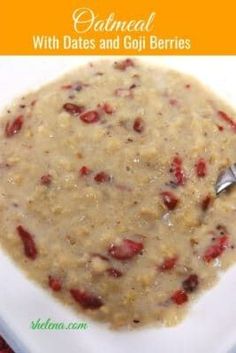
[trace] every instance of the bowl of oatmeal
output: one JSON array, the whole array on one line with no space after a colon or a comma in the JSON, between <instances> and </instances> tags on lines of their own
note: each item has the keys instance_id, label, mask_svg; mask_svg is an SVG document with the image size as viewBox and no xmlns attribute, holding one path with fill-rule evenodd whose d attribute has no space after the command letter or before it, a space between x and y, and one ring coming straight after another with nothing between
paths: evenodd
<instances>
[{"instance_id":1,"label":"bowl of oatmeal","mask_svg":"<svg viewBox=\"0 0 236 353\"><path fill-rule=\"evenodd\" d=\"M0 242L2 247L28 276L60 301L73 308L75 314L82 315L93 322L101 322L110 325L115 330L134 330L138 328L163 331L159 327L176 325L191 312L191 303L206 293L205 289L212 287L222 270L235 262L234 216L235 210L235 189L216 198L214 188L217 177L222 170L235 162L234 150L236 125L235 110L192 77L157 65L148 65L134 58L120 58L116 60L96 61L81 67L31 93L22 96L6 109L1 118L1 225L2 235Z\"/></svg>"}]
</instances>

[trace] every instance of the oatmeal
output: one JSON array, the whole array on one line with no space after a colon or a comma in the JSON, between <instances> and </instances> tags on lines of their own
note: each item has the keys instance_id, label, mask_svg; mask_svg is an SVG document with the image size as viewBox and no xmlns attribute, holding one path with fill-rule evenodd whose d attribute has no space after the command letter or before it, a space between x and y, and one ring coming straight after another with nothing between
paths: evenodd
<instances>
[{"instance_id":1,"label":"oatmeal","mask_svg":"<svg viewBox=\"0 0 236 353\"><path fill-rule=\"evenodd\" d=\"M192 78L164 68L149 67L131 59L125 59L117 62L107 61L97 62L81 68L15 102L3 115L0 122L0 176L0 218L1 230L0 243L31 278L35 280L61 300L95 319L109 323L114 327L138 327L151 323L173 325L181 320L188 306L202 290L213 285L219 273L235 261L236 221L236 189L215 197L214 186L219 173L236 161L236 112Z\"/></svg>"}]
</instances>

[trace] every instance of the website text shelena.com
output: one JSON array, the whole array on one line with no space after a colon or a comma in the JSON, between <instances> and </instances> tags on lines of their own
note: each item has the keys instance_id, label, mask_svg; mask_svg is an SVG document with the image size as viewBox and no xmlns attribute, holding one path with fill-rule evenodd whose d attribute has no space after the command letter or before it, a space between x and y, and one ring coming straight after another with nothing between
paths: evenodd
<instances>
[{"instance_id":1,"label":"website text shelena.com","mask_svg":"<svg viewBox=\"0 0 236 353\"><path fill-rule=\"evenodd\" d=\"M36 319L38 320L32 321L30 326L32 330L84 330L88 329L88 323L82 321L78 322L66 322L60 321L62 322L54 321L49 318L45 320L43 320L40 318Z\"/></svg>"}]
</instances>

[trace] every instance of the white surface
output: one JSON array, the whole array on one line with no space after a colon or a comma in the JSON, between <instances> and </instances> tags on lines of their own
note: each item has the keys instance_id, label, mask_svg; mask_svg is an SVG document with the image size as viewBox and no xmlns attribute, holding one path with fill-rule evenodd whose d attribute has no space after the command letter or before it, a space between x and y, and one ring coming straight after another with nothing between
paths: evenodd
<instances>
[{"instance_id":1,"label":"white surface","mask_svg":"<svg viewBox=\"0 0 236 353\"><path fill-rule=\"evenodd\" d=\"M216 287L205 294L192 308L186 320L176 327L172 328L151 328L128 332L115 332L107 329L107 327L90 321L85 317L78 315L54 300L45 292L29 281L25 277L12 263L7 256L0 252L0 327L18 352L47 353L96 353L104 352L121 353L142 353L146 351L153 353L226 353L236 341L236 266L227 272ZM0 57L0 108L9 102L12 98L40 85L73 67L83 62L93 61L96 57L39 57ZM236 101L236 57L182 57L170 56L168 57L142 57L141 59L156 63L160 63L194 75L204 82L232 104ZM30 328L31 321L39 318L45 321L50 318L54 321L72 322L85 321L89 323L89 328L84 331L69 330L59 331L35 331Z\"/></svg>"}]
</instances>

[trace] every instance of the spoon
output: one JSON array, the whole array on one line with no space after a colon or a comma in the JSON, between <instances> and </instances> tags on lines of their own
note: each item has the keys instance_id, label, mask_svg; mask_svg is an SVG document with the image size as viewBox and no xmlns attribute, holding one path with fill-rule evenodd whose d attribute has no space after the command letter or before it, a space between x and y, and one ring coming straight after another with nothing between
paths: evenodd
<instances>
[{"instance_id":1,"label":"spoon","mask_svg":"<svg viewBox=\"0 0 236 353\"><path fill-rule=\"evenodd\" d=\"M216 195L218 195L222 192L229 188L232 185L236 183L236 164L234 164L228 168L221 173L217 179L215 186Z\"/></svg>"}]
</instances>

